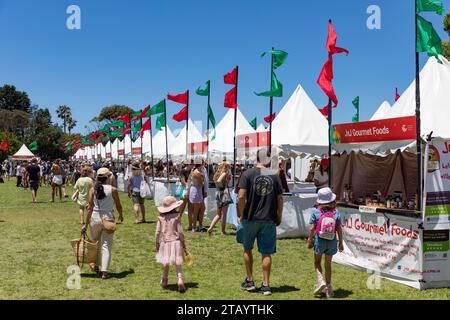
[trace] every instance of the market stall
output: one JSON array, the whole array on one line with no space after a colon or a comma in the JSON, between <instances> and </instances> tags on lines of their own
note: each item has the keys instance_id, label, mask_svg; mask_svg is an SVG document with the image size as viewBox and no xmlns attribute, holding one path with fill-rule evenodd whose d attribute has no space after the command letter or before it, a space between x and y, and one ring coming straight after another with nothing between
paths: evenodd
<instances>
[{"instance_id":1,"label":"market stall","mask_svg":"<svg viewBox=\"0 0 450 320\"><path fill-rule=\"evenodd\" d=\"M376 272L382 276L420 289L450 286L449 233L450 185L444 182L450 166L450 159L445 152L447 141L436 139L422 141L425 156L419 167L416 150L416 118L412 116L348 124L333 126L332 186L338 200L338 207L343 221L344 251L334 257L335 262ZM418 183L424 183L423 195L418 193ZM419 182L417 173L420 167L425 168Z\"/></svg>"}]
</instances>

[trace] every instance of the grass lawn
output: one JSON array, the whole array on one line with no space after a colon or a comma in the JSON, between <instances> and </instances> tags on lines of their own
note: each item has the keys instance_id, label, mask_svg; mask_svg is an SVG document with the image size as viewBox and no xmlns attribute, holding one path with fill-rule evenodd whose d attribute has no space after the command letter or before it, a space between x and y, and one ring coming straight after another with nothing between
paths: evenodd
<instances>
[{"instance_id":1,"label":"grass lawn","mask_svg":"<svg viewBox=\"0 0 450 320\"><path fill-rule=\"evenodd\" d=\"M241 249L233 236L225 237L217 233L212 237L202 234L186 232L188 248L196 258L193 266L184 268L184 275L188 290L183 294L177 293L175 283L175 271L171 269L169 279L170 286L166 290L160 289L161 266L154 261L154 237L156 210L151 201L147 201L148 218L151 223L134 225L131 202L125 194L121 194L125 220L124 224L120 225L115 235L111 267L111 280L101 280L84 265L82 269L81 290L69 290L66 286L68 267L76 263L69 241L79 237L79 222L77 205L67 199L61 203L50 203L50 188L40 188L38 196L39 204L32 204L30 191L16 188L14 182L0 184L0 293L0 299L203 299L265 299L261 294L243 292L238 288L245 275ZM315 299L312 294L315 277L313 267L312 251L306 249L306 240L278 240L278 252L274 257L271 281L273 295L268 299ZM450 289L420 291L382 278L380 290L370 290L366 288L367 274L350 268L334 264L333 283L337 299L450 299ZM259 253L255 260L255 280L258 286L262 280ZM73 194L70 187L67 194Z\"/></svg>"}]
</instances>

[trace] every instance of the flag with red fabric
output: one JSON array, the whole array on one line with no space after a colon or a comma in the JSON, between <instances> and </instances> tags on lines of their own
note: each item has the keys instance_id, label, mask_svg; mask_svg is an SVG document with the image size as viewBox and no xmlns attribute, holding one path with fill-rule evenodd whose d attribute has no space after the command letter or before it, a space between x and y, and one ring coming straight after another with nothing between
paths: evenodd
<instances>
[{"instance_id":1,"label":"flag with red fabric","mask_svg":"<svg viewBox=\"0 0 450 320\"><path fill-rule=\"evenodd\" d=\"M189 94L187 90L186 92L181 94L177 94L173 95L174 94L168 94L167 96L168 100L170 100L174 102L186 105L188 104Z\"/></svg>"},{"instance_id":2,"label":"flag with red fabric","mask_svg":"<svg viewBox=\"0 0 450 320\"><path fill-rule=\"evenodd\" d=\"M124 122L125 124L129 124L131 122L130 115L131 114L125 114L127 115L117 117L116 120L120 120Z\"/></svg>"},{"instance_id":3,"label":"flag with red fabric","mask_svg":"<svg viewBox=\"0 0 450 320\"><path fill-rule=\"evenodd\" d=\"M233 85L237 85L237 67L235 67L231 72L227 73L224 77L224 83L227 84Z\"/></svg>"},{"instance_id":4,"label":"flag with red fabric","mask_svg":"<svg viewBox=\"0 0 450 320\"><path fill-rule=\"evenodd\" d=\"M176 120L174 121L179 122L184 121L188 119L188 107L186 106L177 113L178 114L173 115L173 120Z\"/></svg>"},{"instance_id":5,"label":"flag with red fabric","mask_svg":"<svg viewBox=\"0 0 450 320\"><path fill-rule=\"evenodd\" d=\"M264 118L264 120L266 123L270 123L274 121L276 116L276 113L273 113L273 114Z\"/></svg>"},{"instance_id":6,"label":"flag with red fabric","mask_svg":"<svg viewBox=\"0 0 450 320\"><path fill-rule=\"evenodd\" d=\"M141 127L140 132L140 137L143 138L145 130L146 131L152 130L151 129L151 122L149 118Z\"/></svg>"},{"instance_id":7,"label":"flag with red fabric","mask_svg":"<svg viewBox=\"0 0 450 320\"><path fill-rule=\"evenodd\" d=\"M396 103L400 98L402 96L399 95L398 88L396 88L395 99Z\"/></svg>"},{"instance_id":8,"label":"flag with red fabric","mask_svg":"<svg viewBox=\"0 0 450 320\"><path fill-rule=\"evenodd\" d=\"M9 142L7 141L0 141L0 151L8 151L9 149Z\"/></svg>"},{"instance_id":9,"label":"flag with red fabric","mask_svg":"<svg viewBox=\"0 0 450 320\"><path fill-rule=\"evenodd\" d=\"M131 121L135 121L141 119L148 116L146 114L150 109L150 105L148 106L142 110L140 111L139 115L136 116L131 119Z\"/></svg>"},{"instance_id":10,"label":"flag with red fabric","mask_svg":"<svg viewBox=\"0 0 450 320\"><path fill-rule=\"evenodd\" d=\"M237 107L237 101L236 103L237 97L236 99L237 88L235 87L229 91L225 94L224 106L225 108L236 109Z\"/></svg>"}]
</instances>

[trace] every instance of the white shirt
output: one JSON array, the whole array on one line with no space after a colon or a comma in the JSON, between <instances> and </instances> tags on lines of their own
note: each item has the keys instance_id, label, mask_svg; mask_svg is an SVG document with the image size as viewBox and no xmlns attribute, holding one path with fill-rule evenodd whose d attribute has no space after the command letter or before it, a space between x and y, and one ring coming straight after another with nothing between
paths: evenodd
<instances>
[{"instance_id":1,"label":"white shirt","mask_svg":"<svg viewBox=\"0 0 450 320\"><path fill-rule=\"evenodd\" d=\"M328 172L324 171L323 176L320 171L321 170L316 170L314 174L314 180L318 180L319 181L319 185L316 187L327 187L328 185L329 177Z\"/></svg>"}]
</instances>

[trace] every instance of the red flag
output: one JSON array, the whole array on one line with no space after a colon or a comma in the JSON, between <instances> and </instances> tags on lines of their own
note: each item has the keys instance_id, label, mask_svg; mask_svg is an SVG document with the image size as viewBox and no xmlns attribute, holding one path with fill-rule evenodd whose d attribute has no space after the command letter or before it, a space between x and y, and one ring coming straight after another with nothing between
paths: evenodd
<instances>
[{"instance_id":1,"label":"red flag","mask_svg":"<svg viewBox=\"0 0 450 320\"><path fill-rule=\"evenodd\" d=\"M270 123L274 121L276 116L276 113L274 113L270 116L268 116L264 118L264 121L268 123Z\"/></svg>"},{"instance_id":2,"label":"red flag","mask_svg":"<svg viewBox=\"0 0 450 320\"><path fill-rule=\"evenodd\" d=\"M333 74L333 59L331 54L330 53L329 58L322 68L321 72L317 81L318 84L322 89L327 96L331 99L334 104L334 108L338 106L338 100L334 91L333 84L332 86Z\"/></svg>"},{"instance_id":3,"label":"red flag","mask_svg":"<svg viewBox=\"0 0 450 320\"><path fill-rule=\"evenodd\" d=\"M140 131L140 135L141 139L143 138L145 130L146 131L152 130L151 129L151 124L150 117L141 127Z\"/></svg>"},{"instance_id":4,"label":"red flag","mask_svg":"<svg viewBox=\"0 0 450 320\"><path fill-rule=\"evenodd\" d=\"M118 118L115 120L120 120L124 122L126 124L130 123L130 114L126 114L128 115L116 117Z\"/></svg>"},{"instance_id":5,"label":"red flag","mask_svg":"<svg viewBox=\"0 0 450 320\"><path fill-rule=\"evenodd\" d=\"M7 141L0 141L0 151L8 151L9 149L9 142Z\"/></svg>"},{"instance_id":6,"label":"red flag","mask_svg":"<svg viewBox=\"0 0 450 320\"><path fill-rule=\"evenodd\" d=\"M189 119L187 118L188 112L188 107L186 106L178 113L173 116L173 120L179 122Z\"/></svg>"},{"instance_id":7,"label":"red flag","mask_svg":"<svg viewBox=\"0 0 450 320\"><path fill-rule=\"evenodd\" d=\"M336 47L337 37L337 35L332 24L332 22L333 21L329 20L329 32L326 47L329 53L333 55L339 53L345 52L348 56L349 52L349 51L343 48Z\"/></svg>"},{"instance_id":8,"label":"red flag","mask_svg":"<svg viewBox=\"0 0 450 320\"><path fill-rule=\"evenodd\" d=\"M237 91L236 87L235 87L225 94L224 106L225 108L236 109L237 107L236 95Z\"/></svg>"},{"instance_id":9,"label":"red flag","mask_svg":"<svg viewBox=\"0 0 450 320\"><path fill-rule=\"evenodd\" d=\"M398 88L396 88L395 101L397 102L400 98L401 97L398 92Z\"/></svg>"},{"instance_id":10,"label":"red flag","mask_svg":"<svg viewBox=\"0 0 450 320\"><path fill-rule=\"evenodd\" d=\"M96 141L98 138L100 134L101 133L95 132L94 131L90 137L85 140L88 141Z\"/></svg>"},{"instance_id":11,"label":"red flag","mask_svg":"<svg viewBox=\"0 0 450 320\"><path fill-rule=\"evenodd\" d=\"M150 105L148 106L142 110L141 109L141 113L137 116L131 119L131 121L135 121L141 119L148 116L146 114L150 108Z\"/></svg>"},{"instance_id":12,"label":"red flag","mask_svg":"<svg viewBox=\"0 0 450 320\"><path fill-rule=\"evenodd\" d=\"M168 94L167 96L168 100L169 100L182 104L187 105L188 103L188 91L184 92L186 93L176 95Z\"/></svg>"},{"instance_id":13,"label":"red flag","mask_svg":"<svg viewBox=\"0 0 450 320\"><path fill-rule=\"evenodd\" d=\"M227 84L233 85L237 85L237 67L235 67L231 72L226 74L224 77L224 83Z\"/></svg>"},{"instance_id":14,"label":"red flag","mask_svg":"<svg viewBox=\"0 0 450 320\"><path fill-rule=\"evenodd\" d=\"M324 115L328 120L329 111L329 107L328 105L324 107L325 108L319 109L319 110L323 116Z\"/></svg>"},{"instance_id":15,"label":"red flag","mask_svg":"<svg viewBox=\"0 0 450 320\"><path fill-rule=\"evenodd\" d=\"M130 134L131 125L130 123L121 131L118 131L123 135Z\"/></svg>"}]
</instances>

